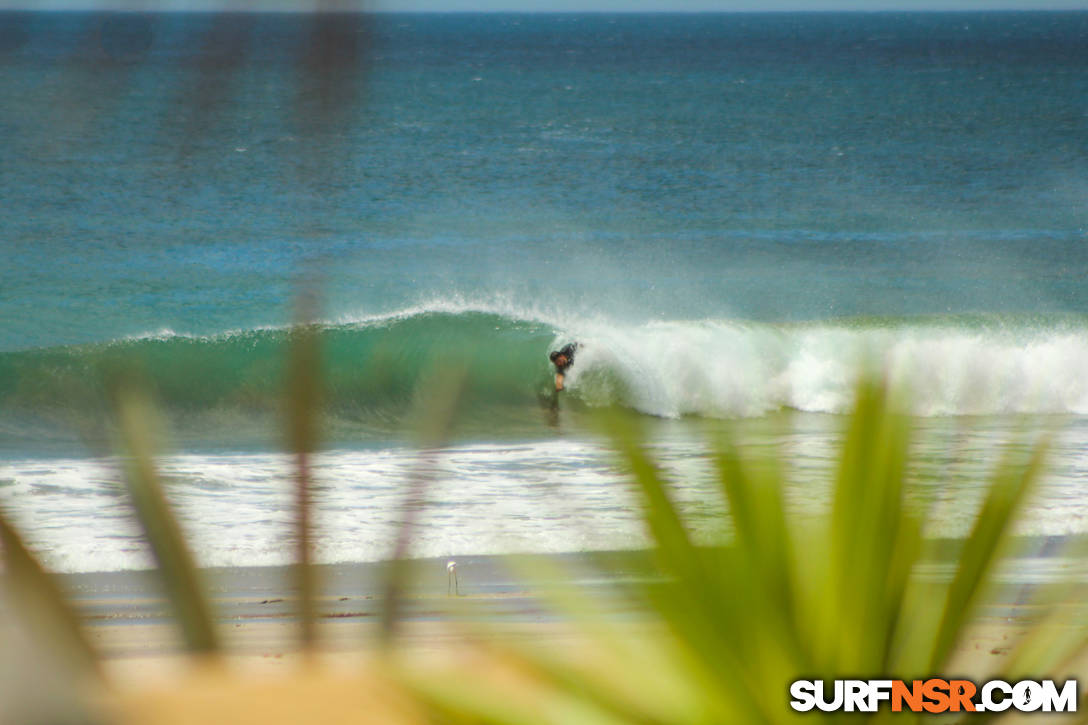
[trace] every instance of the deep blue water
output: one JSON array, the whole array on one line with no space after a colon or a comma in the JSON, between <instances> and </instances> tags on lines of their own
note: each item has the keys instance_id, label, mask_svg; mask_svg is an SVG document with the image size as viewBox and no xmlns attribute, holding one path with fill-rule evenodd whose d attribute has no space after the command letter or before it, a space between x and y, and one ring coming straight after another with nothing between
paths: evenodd
<instances>
[{"instance_id":1,"label":"deep blue water","mask_svg":"<svg viewBox=\"0 0 1088 725\"><path fill-rule=\"evenodd\" d=\"M1088 312L1088 13L665 15L401 15L318 19L286 15L122 15L0 14L0 109L3 266L0 270L0 350L14 350L159 332L204 334L284 323L299 276L317 275L332 320L371 315L451 297L535 305L571 316L595 312L630 321L665 319L819 320L846 316L987 313L1034 316Z\"/></svg>"}]
</instances>

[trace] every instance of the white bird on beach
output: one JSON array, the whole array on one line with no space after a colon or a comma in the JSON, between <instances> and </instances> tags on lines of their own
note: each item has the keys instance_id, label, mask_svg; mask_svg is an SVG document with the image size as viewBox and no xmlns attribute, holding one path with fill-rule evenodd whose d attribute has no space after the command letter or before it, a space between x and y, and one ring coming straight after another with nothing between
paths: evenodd
<instances>
[{"instance_id":1,"label":"white bird on beach","mask_svg":"<svg viewBox=\"0 0 1088 725\"><path fill-rule=\"evenodd\" d=\"M452 592L459 596L459 586L457 574L457 566L456 561L450 560L447 564L448 586L447 593L448 597Z\"/></svg>"}]
</instances>

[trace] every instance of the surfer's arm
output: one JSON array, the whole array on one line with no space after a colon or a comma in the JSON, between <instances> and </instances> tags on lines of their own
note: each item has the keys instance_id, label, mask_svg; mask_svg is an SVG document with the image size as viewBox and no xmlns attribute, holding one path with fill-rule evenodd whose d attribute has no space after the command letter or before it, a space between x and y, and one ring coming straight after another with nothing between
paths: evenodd
<instances>
[{"instance_id":1,"label":"surfer's arm","mask_svg":"<svg viewBox=\"0 0 1088 725\"><path fill-rule=\"evenodd\" d=\"M555 378L555 385L556 391L562 391L564 388L564 381L565 377L563 372L557 372Z\"/></svg>"}]
</instances>

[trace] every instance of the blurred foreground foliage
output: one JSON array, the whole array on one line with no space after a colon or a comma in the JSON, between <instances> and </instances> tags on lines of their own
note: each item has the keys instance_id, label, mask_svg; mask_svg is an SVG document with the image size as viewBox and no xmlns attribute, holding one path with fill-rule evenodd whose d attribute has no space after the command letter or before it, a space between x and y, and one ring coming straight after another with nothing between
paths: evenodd
<instances>
[{"instance_id":1,"label":"blurred foreground foliage","mask_svg":"<svg viewBox=\"0 0 1088 725\"><path fill-rule=\"evenodd\" d=\"M723 539L713 545L697 543L674 500L673 488L631 418L608 419L603 426L640 500L644 522L653 546L654 575L619 584L619 595L648 617L635 628L611 615L598 616L599 602L572 587L560 587L541 593L564 622L574 623L579 633L575 645L534 648L499 638L482 636L456 665L417 661L399 651L394 628L406 562L391 562L380 664L365 677L325 676L310 658L293 677L262 689L232 675L214 707L194 710L185 688L139 712L147 722L236 722L242 712L248 721L295 722L302 711L326 722L575 723L752 723L789 721L801 715L789 710L789 683L797 679L877 678L920 679L944 674L972 624L1009 542L1012 525L1043 466L1046 443L1009 448L1005 459L996 466L972 530L956 554L951 577L924 576L923 563L934 560L936 543L923 535L928 504L910 480L909 420L894 412L891 397L881 384L867 379L858 386L855 410L849 418L827 511L795 511L787 505L782 461L750 458L727 437L713 442ZM161 488L151 454L152 411L140 397L124 394L117 398L129 491L187 650L205 663L218 661L222 649L204 586ZM91 702L107 680L79 621L11 524L1 515L6 607L53 658L47 677L65 679L65 691L90 693ZM308 454L317 447L311 419L316 402L307 362L317 355L314 339L299 328L288 379L289 443L297 460L296 539L301 543L296 574L303 649L313 648L315 607L308 543L313 539ZM1076 609L1054 606L1027 624L1004 666L1004 677L1063 678L1071 660L1085 649L1085 629ZM49 722L105 721L141 698L119 693L119 709L102 712L68 702L62 712L49 711ZM448 428L459 382L449 379L450 392L430 398L450 401L428 419ZM562 573L538 562L527 573L532 580L563 581ZM432 454L442 440L442 431L428 430L424 442ZM887 718L891 713L830 715L838 719ZM422 478L407 484L417 495L427 482ZM221 689L225 670L217 663L214 678ZM380 699L385 709L366 710Z\"/></svg>"},{"instance_id":2,"label":"blurred foreground foliage","mask_svg":"<svg viewBox=\"0 0 1088 725\"><path fill-rule=\"evenodd\" d=\"M583 622L593 653L579 664L572 657L521 650L502 655L510 668L530 675L522 681L535 694L530 698L513 698L505 691L474 686L475 675L409 678L420 695L451 722L530 723L760 723L819 717L853 721L892 717L887 707L881 713L796 713L789 708L789 685L797 679L923 679L958 675L948 670L993 582L995 570L1010 546L1011 527L1042 470L1047 443L1010 447L984 487L986 494L972 529L953 560L953 574L947 580L922 573L926 563L937 560L940 543L923 535L929 501L908 476L910 424L881 383L865 379L859 386L835 473L829 510L823 513L789 511L781 460L748 458L727 438L716 442L714 456L721 502L717 513L732 532L720 546L697 546L671 494L672 486L630 420L614 419L605 428L640 497L645 524L653 541L658 577L628 585L624 594L652 613L660 628L632 641L630 631L593 616L594 604L572 591L556 592L553 600L567 616ZM1079 607L1042 606L994 677L1066 679L1071 662L1085 650L1088 639ZM1065 581L1062 594L1037 592L1040 603L1080 598ZM895 712L895 718L933 717Z\"/></svg>"}]
</instances>

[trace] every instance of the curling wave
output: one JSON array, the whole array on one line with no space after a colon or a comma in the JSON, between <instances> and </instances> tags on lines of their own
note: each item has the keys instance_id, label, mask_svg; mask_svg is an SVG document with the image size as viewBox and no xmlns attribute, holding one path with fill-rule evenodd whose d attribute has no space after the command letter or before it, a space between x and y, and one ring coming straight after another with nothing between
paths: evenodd
<instances>
[{"instance_id":1,"label":"curling wave","mask_svg":"<svg viewBox=\"0 0 1088 725\"><path fill-rule=\"evenodd\" d=\"M350 322L320 325L323 378L328 412L350 418L395 420L418 401L423 381L437 366L463 364L467 370L466 408L485 418L493 408L537 408L551 386L547 351L573 338L582 344L568 378L568 396L588 406L621 405L655 416L750 417L785 408L838 414L849 407L853 381L863 358L881 362L892 377L909 383L915 413L928 416L1021 413L1088 413L1088 325L1076 320L1058 325L1004 324L968 319L848 321L785 325L716 320L616 324L600 321L564 325L495 310L432 307ZM196 337L169 333L97 344L0 353L0 411L73 411L102 405L103 380L120 370L139 370L168 411L274 410L282 397L287 330L263 329Z\"/></svg>"}]
</instances>

